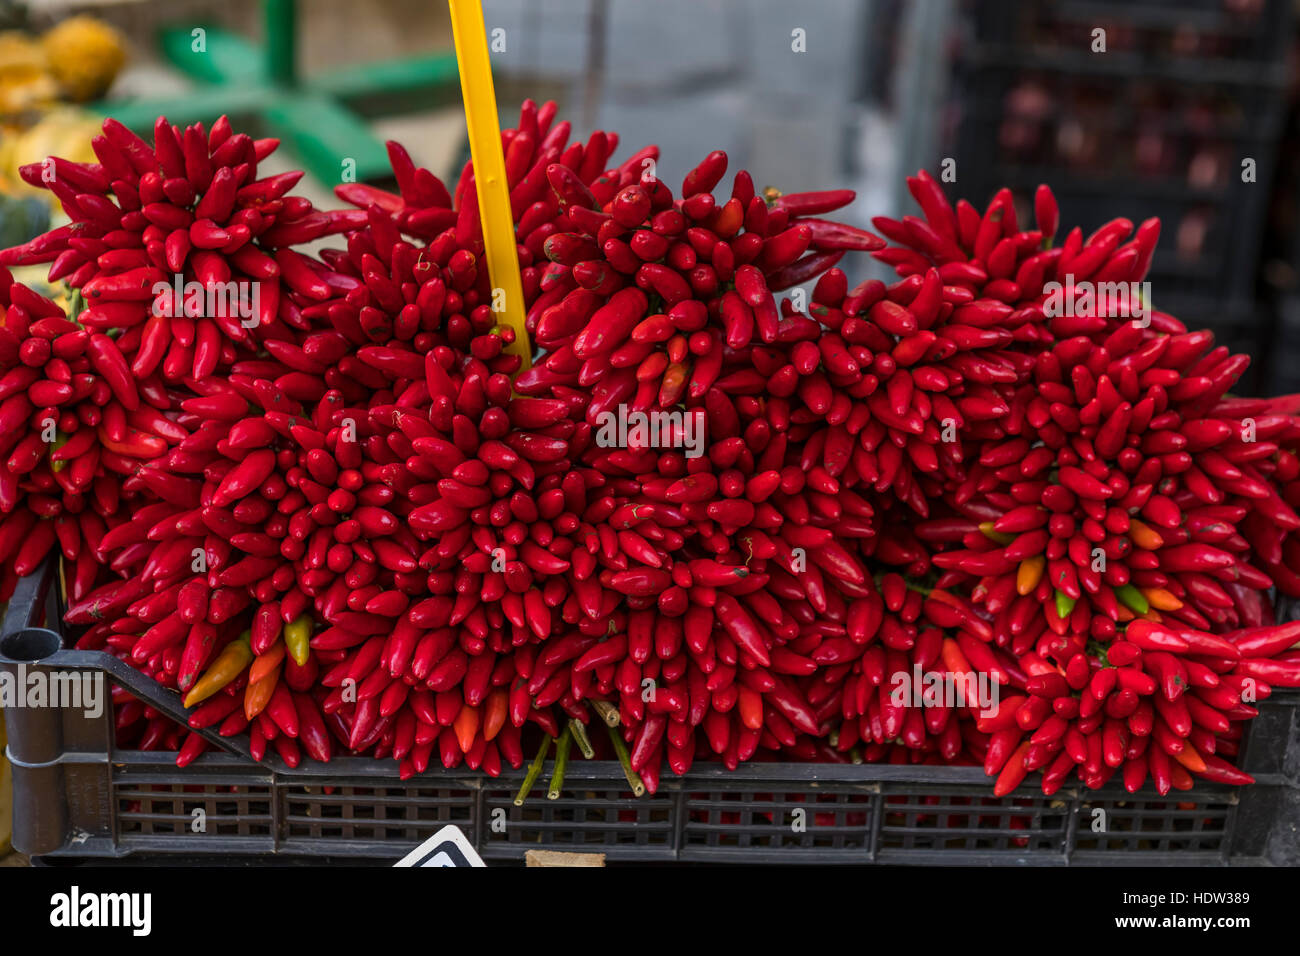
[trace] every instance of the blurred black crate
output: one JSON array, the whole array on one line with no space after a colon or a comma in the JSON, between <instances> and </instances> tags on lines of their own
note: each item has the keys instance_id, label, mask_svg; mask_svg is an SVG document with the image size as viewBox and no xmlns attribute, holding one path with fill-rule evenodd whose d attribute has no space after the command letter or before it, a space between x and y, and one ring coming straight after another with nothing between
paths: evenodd
<instances>
[{"instance_id":1,"label":"blurred black crate","mask_svg":"<svg viewBox=\"0 0 1300 956\"><path fill-rule=\"evenodd\" d=\"M1211 0L1135 3L1033 0L1013 4L979 2L967 5L967 35L956 59L955 114L948 151L957 160L957 193L982 204L1002 185L1014 189L1027 222L1033 220L1029 202L1038 183L1049 183L1059 200L1063 228L1079 225L1087 233L1114 217L1162 219L1162 237L1149 274L1157 306L1190 323L1228 331L1239 324L1243 348L1259 355L1265 343L1256 320L1255 291L1262 236L1285 114L1286 61L1293 15L1285 0ZM1105 29L1106 53L1092 53L1093 29ZM1243 182L1243 160L1254 160L1254 182Z\"/></svg>"},{"instance_id":2,"label":"blurred black crate","mask_svg":"<svg viewBox=\"0 0 1300 956\"><path fill-rule=\"evenodd\" d=\"M1267 372L1267 391L1271 394L1285 394L1300 392L1300 295L1291 294L1279 299L1275 317L1275 325L1271 332L1274 344L1264 359Z\"/></svg>"},{"instance_id":3,"label":"blurred black crate","mask_svg":"<svg viewBox=\"0 0 1300 956\"><path fill-rule=\"evenodd\" d=\"M1202 83L1259 82L1258 68L1280 71L1288 36L1290 0L1052 0L1023 0L1017 3L981 2L972 3L972 21L976 38L982 44L1011 44L1028 59L1050 60L1057 69L1062 61L1090 51L1095 28L1106 30L1107 65L1095 64L1087 69L1100 72L1130 68L1130 59L1142 61L1141 75L1161 75Z\"/></svg>"}]
</instances>

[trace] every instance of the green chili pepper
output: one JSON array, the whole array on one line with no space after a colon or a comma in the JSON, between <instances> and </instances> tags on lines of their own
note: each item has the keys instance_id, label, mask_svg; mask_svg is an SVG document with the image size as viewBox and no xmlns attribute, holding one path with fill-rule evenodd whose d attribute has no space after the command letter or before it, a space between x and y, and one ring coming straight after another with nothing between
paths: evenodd
<instances>
[{"instance_id":1,"label":"green chili pepper","mask_svg":"<svg viewBox=\"0 0 1300 956\"><path fill-rule=\"evenodd\" d=\"M1150 608L1149 602L1133 584L1128 583L1114 588L1115 595L1121 602L1136 614L1146 614Z\"/></svg>"},{"instance_id":2,"label":"green chili pepper","mask_svg":"<svg viewBox=\"0 0 1300 956\"><path fill-rule=\"evenodd\" d=\"M1076 599L1072 598L1057 589L1055 592L1055 604L1058 617L1063 620L1069 617L1075 607Z\"/></svg>"}]
</instances>

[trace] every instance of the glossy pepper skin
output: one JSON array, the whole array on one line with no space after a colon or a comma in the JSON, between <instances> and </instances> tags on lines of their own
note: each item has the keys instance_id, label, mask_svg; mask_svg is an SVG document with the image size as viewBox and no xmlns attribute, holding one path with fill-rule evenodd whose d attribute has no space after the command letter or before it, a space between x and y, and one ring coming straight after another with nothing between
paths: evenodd
<instances>
[{"instance_id":1,"label":"glossy pepper skin","mask_svg":"<svg viewBox=\"0 0 1300 956\"><path fill-rule=\"evenodd\" d=\"M300 666L305 665L310 653L310 643L312 624L310 618L304 616L298 618L284 626L284 640L289 655L296 664Z\"/></svg>"},{"instance_id":2,"label":"glossy pepper skin","mask_svg":"<svg viewBox=\"0 0 1300 956\"><path fill-rule=\"evenodd\" d=\"M254 658L246 637L240 637L226 645L208 669L196 682L184 699L184 705L188 708L200 703L215 694L239 676Z\"/></svg>"},{"instance_id":3,"label":"glossy pepper skin","mask_svg":"<svg viewBox=\"0 0 1300 956\"><path fill-rule=\"evenodd\" d=\"M397 194L346 183L337 196L357 208L324 213L293 193L296 174L257 178L272 147L229 128L157 124L152 145L110 120L92 165L60 163L52 190L77 225L0 254L0 261L47 264L85 297L73 318L0 272L5 317L0 332L0 589L55 549L65 562L80 645L114 652L199 705L200 719L292 764L345 751L394 760L403 779L441 764L494 773L598 716L635 792L707 758L731 767L753 758L983 764L1004 796L1030 779L1050 794L1067 782L1184 789L1199 774L1226 778L1253 701L1296 680L1287 632L1271 629L1267 588L1300 589L1296 402L1225 398L1245 364L1162 312L1141 326L1109 311L1057 310L1053 297L1089 283L1141 281L1153 254L1159 224L1114 220L1090 235L1062 226L1051 191L1037 191L1033 225L1020 223L1008 190L977 211L923 172L906 183L922 215L872 221L880 235L824 218L853 200L851 192L764 194L718 150L702 158L676 192L653 175L654 146L614 161L618 138L602 131L576 144L552 107L527 103L502 139L535 364L524 374L495 315L470 168L450 190L391 143ZM260 302L248 317L193 315L151 282L178 274L203 286L256 280ZM173 747L200 761L199 744L122 700L121 742ZM953 700L893 693L917 669L966 686ZM661 434L600 432L619 411L670 414ZM898 282L848 282L856 252L869 252L899 271Z\"/></svg>"}]
</instances>

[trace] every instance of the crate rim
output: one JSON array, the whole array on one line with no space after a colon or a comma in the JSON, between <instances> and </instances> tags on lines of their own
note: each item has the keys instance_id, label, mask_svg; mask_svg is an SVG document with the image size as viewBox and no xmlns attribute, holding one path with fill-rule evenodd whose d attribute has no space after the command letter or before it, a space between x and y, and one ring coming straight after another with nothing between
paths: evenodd
<instances>
[{"instance_id":1,"label":"crate rim","mask_svg":"<svg viewBox=\"0 0 1300 956\"><path fill-rule=\"evenodd\" d=\"M1280 790L1298 786L1288 767L1277 764L1270 773L1255 773L1257 785L1241 788L1199 781L1194 790L1160 795L1148 784L1131 795L1114 779L1097 791L1073 784L1044 796L1036 772L1012 793L997 799L982 767L915 764L750 761L731 771L716 763L699 763L681 777L665 772L655 796L632 798L619 762L578 760L568 765L564 799L551 803L537 790L521 812L540 809L544 819L603 791L597 805L616 804L639 815L667 811L671 845L618 843L620 859L689 862L836 862L983 865L1161 865L1180 860L1209 865L1270 862L1255 852L1233 852L1235 832L1262 807L1270 820L1279 811ZM110 733L71 740L61 750L14 763L40 789L42 780L97 778L96 794L81 793L74 801L100 803L106 831L63 830L63 845L43 844L51 858L68 861L196 853L207 856L246 851L269 859L284 856L375 858L382 839L288 836L286 832L213 837L210 846L173 846L165 836L123 833L119 800L136 788L149 795L186 800L185 787L256 789L244 799L270 800L273 825L283 827L291 800L314 799L313 791L326 786L340 789L340 799L395 796L418 801L424 791L459 791L480 837L486 808L507 805L527 770L506 768L495 778L478 769L433 767L402 781L393 761L342 755L325 765L306 759L291 769L273 752L260 762L251 759L245 734L225 739L206 728L214 748L183 769L175 767L175 751L116 750ZM747 823L738 826L742 844L683 844L685 814L723 805L776 809L837 807L855 794L867 800L872 830L869 854L854 848L799 847L799 852L771 858L768 846L748 844ZM916 798L938 798L937 806L982 816L1065 814L1061 848L912 847L881 844L887 812L917 812ZM1140 851L1128 846L1106 849L1074 847L1079 814L1095 804L1125 808L1129 816L1158 816L1181 802L1222 814L1221 843L1214 847ZM20 661L0 653L0 666L97 671L180 724L188 723L179 695L106 652L62 648L38 660ZM60 603L49 566L22 580L6 613L0 637L33 627L62 642ZM494 858L517 858L518 847L488 840L483 849ZM1300 692L1279 690L1269 698L1295 709ZM67 827L71 791L52 813ZM585 816L567 824L583 832ZM53 628L39 626L41 610Z\"/></svg>"}]
</instances>

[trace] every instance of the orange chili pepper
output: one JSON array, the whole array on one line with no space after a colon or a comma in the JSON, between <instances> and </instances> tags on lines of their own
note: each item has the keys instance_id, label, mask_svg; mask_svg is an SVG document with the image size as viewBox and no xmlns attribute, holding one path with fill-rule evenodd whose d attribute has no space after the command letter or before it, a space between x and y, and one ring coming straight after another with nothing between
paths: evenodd
<instances>
[{"instance_id":1,"label":"orange chili pepper","mask_svg":"<svg viewBox=\"0 0 1300 956\"><path fill-rule=\"evenodd\" d=\"M495 738L504 725L508 715L508 692L504 687L493 690L485 702L485 711L483 724L484 736L489 742Z\"/></svg>"},{"instance_id":2,"label":"orange chili pepper","mask_svg":"<svg viewBox=\"0 0 1300 956\"><path fill-rule=\"evenodd\" d=\"M710 225L713 232L720 238L729 239L740 229L743 224L745 211L741 203L733 197L719 209L715 212L713 221Z\"/></svg>"},{"instance_id":3,"label":"orange chili pepper","mask_svg":"<svg viewBox=\"0 0 1300 956\"><path fill-rule=\"evenodd\" d=\"M949 672L955 674L962 674L969 673L973 670L968 660L961 650L956 640L949 638L945 638L942 643L941 654L941 659Z\"/></svg>"},{"instance_id":4,"label":"orange chili pepper","mask_svg":"<svg viewBox=\"0 0 1300 956\"><path fill-rule=\"evenodd\" d=\"M249 670L249 681L250 685L261 681L272 673L277 672L286 652L286 644L281 640L277 640L275 644L265 653L258 656L253 660Z\"/></svg>"},{"instance_id":5,"label":"orange chili pepper","mask_svg":"<svg viewBox=\"0 0 1300 956\"><path fill-rule=\"evenodd\" d=\"M279 672L274 672L257 683L251 683L245 688L244 705L245 716L249 721L258 715L269 703L279 678Z\"/></svg>"},{"instance_id":6,"label":"orange chili pepper","mask_svg":"<svg viewBox=\"0 0 1300 956\"><path fill-rule=\"evenodd\" d=\"M453 728L460 747L463 753L469 753L473 746L475 736L479 727L480 719L478 708L465 704L453 723Z\"/></svg>"},{"instance_id":7,"label":"orange chili pepper","mask_svg":"<svg viewBox=\"0 0 1300 956\"><path fill-rule=\"evenodd\" d=\"M1162 611L1170 611L1179 609L1183 606L1183 602L1171 592L1164 588L1146 588L1140 590L1152 608Z\"/></svg>"},{"instance_id":8,"label":"orange chili pepper","mask_svg":"<svg viewBox=\"0 0 1300 956\"><path fill-rule=\"evenodd\" d=\"M1129 537L1137 547L1146 550L1158 550L1164 543L1162 536L1152 528L1139 520L1130 517Z\"/></svg>"},{"instance_id":9,"label":"orange chili pepper","mask_svg":"<svg viewBox=\"0 0 1300 956\"><path fill-rule=\"evenodd\" d=\"M1018 594L1023 596L1032 593L1041 581L1046 565L1046 558L1042 555L1026 558L1018 567L1016 584Z\"/></svg>"},{"instance_id":10,"label":"orange chili pepper","mask_svg":"<svg viewBox=\"0 0 1300 956\"><path fill-rule=\"evenodd\" d=\"M1178 753L1172 755L1175 760L1194 773L1203 773L1206 769L1206 763L1202 757L1188 741L1184 741L1184 748Z\"/></svg>"}]
</instances>

